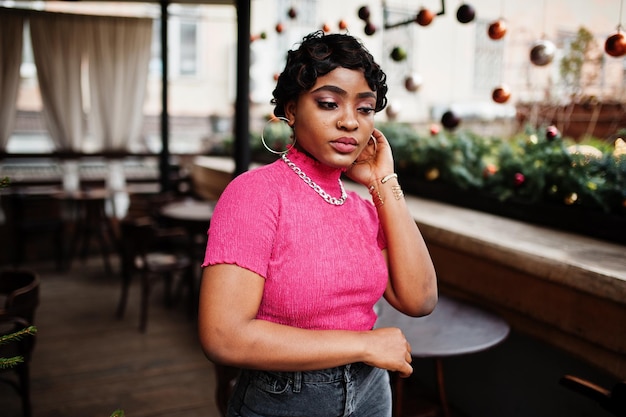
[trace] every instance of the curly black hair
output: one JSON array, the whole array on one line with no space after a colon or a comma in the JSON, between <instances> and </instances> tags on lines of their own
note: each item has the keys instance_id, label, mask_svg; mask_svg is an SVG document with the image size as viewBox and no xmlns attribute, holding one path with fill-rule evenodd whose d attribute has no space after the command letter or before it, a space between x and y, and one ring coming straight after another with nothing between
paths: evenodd
<instances>
[{"instance_id":1,"label":"curly black hair","mask_svg":"<svg viewBox=\"0 0 626 417\"><path fill-rule=\"evenodd\" d=\"M297 49L288 51L285 68L278 78L271 103L275 105L274 114L279 117L285 117L285 104L292 100L296 100L300 94L312 88L318 77L325 75L339 67L362 70L365 78L370 88L377 93L375 112L383 110L388 102L386 96L388 89L386 82L386 75L376 62L371 54L359 40L347 34L325 34L320 30L305 36Z\"/></svg>"}]
</instances>

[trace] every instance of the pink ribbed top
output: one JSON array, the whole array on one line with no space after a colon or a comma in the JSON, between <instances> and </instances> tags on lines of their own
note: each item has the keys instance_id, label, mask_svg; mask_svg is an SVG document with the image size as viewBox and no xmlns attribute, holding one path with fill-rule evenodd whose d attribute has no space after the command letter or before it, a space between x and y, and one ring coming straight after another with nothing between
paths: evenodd
<instances>
[{"instance_id":1,"label":"pink ribbed top","mask_svg":"<svg viewBox=\"0 0 626 417\"><path fill-rule=\"evenodd\" d=\"M388 272L381 250L386 245L374 205L351 191L343 206L335 206L326 202L282 161L278 161L239 175L226 188L215 207L209 230L204 266L223 263L234 264L252 271L265 278L264 291L257 318L301 328L317 329L370 330L377 319L372 307L381 297L386 287ZM341 193L338 183L341 171L321 164L292 148L288 157L331 196L340 197Z\"/></svg>"}]
</instances>

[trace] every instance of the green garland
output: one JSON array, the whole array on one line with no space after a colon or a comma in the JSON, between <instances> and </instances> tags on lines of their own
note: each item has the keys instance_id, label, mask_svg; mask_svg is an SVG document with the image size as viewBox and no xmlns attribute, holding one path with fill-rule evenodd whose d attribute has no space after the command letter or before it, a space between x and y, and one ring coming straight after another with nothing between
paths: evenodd
<instances>
[{"instance_id":1,"label":"green garland","mask_svg":"<svg viewBox=\"0 0 626 417\"><path fill-rule=\"evenodd\" d=\"M451 132L445 131L426 136L418 134L411 126L389 122L380 127L393 148L398 170L413 179L437 182L461 189L471 191L503 201L513 200L528 203L543 202L564 205L580 205L619 215L626 215L626 155L616 153L613 144L591 139L578 144L571 140L562 138L553 126L535 130L529 129L522 134L508 140L484 137L465 131Z\"/></svg>"},{"instance_id":2,"label":"green garland","mask_svg":"<svg viewBox=\"0 0 626 417\"><path fill-rule=\"evenodd\" d=\"M445 131L424 135L408 124L391 122L376 125L387 137L392 147L398 171L405 180L430 181L497 199L502 202L515 201L527 204L546 203L568 206L581 206L626 217L626 155L617 153L613 143L590 138L578 143L568 138L562 138L559 132L552 126L536 129L530 129L509 139L482 136L468 131ZM290 131L279 124L269 123L264 130L266 144L276 150L282 150L291 142ZM276 159L276 155L270 154L262 145L260 134L250 133L252 160L267 163ZM214 149L214 154L232 155L232 139L224 141L220 149Z\"/></svg>"}]
</instances>

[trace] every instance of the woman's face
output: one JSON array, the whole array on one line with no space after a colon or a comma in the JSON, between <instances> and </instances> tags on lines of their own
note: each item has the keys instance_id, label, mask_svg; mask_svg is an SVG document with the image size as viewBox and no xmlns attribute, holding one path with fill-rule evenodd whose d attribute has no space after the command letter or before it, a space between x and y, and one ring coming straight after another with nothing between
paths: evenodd
<instances>
[{"instance_id":1,"label":"woman's face","mask_svg":"<svg viewBox=\"0 0 626 417\"><path fill-rule=\"evenodd\" d=\"M301 94L296 102L289 102L285 107L287 117L293 124L296 140L296 147L305 152L321 163L338 168L348 168L367 145L374 128L374 120L376 101L376 93L370 88L361 71L340 67L319 78L311 89Z\"/></svg>"}]
</instances>

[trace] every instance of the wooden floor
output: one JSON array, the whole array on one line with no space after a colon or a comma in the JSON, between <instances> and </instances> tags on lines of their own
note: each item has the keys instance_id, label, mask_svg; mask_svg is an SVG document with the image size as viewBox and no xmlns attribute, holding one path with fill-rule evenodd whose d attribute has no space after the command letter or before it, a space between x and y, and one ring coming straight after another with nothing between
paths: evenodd
<instances>
[{"instance_id":1,"label":"wooden floor","mask_svg":"<svg viewBox=\"0 0 626 417\"><path fill-rule=\"evenodd\" d=\"M152 294L147 333L141 334L138 330L138 286L132 287L125 319L117 320L114 315L119 295L119 276L115 274L106 276L101 258L90 259L85 263L75 262L70 273L57 273L52 263L28 265L41 275L41 302L37 312L36 323L38 329L37 342L31 367L33 417L108 417L117 409L123 409L127 417L219 417L214 399L215 386L213 368L201 351L197 338L195 320L190 320L183 302L168 309L163 305L160 286ZM18 396L7 383L0 383L0 417L21 417L21 409Z\"/></svg>"}]
</instances>

